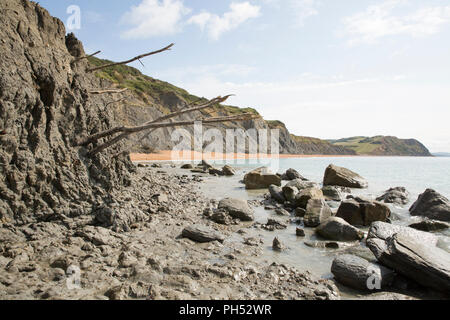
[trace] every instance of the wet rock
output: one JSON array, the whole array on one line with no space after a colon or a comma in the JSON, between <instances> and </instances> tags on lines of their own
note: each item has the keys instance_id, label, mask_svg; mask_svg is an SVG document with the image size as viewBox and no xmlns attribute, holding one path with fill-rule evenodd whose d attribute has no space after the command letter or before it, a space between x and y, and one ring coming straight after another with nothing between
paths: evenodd
<instances>
[{"instance_id":1,"label":"wet rock","mask_svg":"<svg viewBox=\"0 0 450 320\"><path fill-rule=\"evenodd\" d=\"M427 232L431 232L442 231L448 229L450 226L450 224L445 222L438 221L425 219L426 220L409 225L409 227L419 230Z\"/></svg>"},{"instance_id":2,"label":"wet rock","mask_svg":"<svg viewBox=\"0 0 450 320\"><path fill-rule=\"evenodd\" d=\"M322 222L316 230L316 233L328 240L345 241L349 241L360 240L364 238L364 232L356 228L348 223L344 220L336 217L332 217Z\"/></svg>"},{"instance_id":3,"label":"wet rock","mask_svg":"<svg viewBox=\"0 0 450 320\"><path fill-rule=\"evenodd\" d=\"M229 215L242 221L254 221L254 214L253 209L250 208L247 201L238 199L227 198L219 201L219 209L226 211Z\"/></svg>"},{"instance_id":4,"label":"wet rock","mask_svg":"<svg viewBox=\"0 0 450 320\"><path fill-rule=\"evenodd\" d=\"M229 225L232 224L233 220L231 216L226 212L223 210L216 210L210 217L211 220L219 224L225 225Z\"/></svg>"},{"instance_id":5,"label":"wet rock","mask_svg":"<svg viewBox=\"0 0 450 320\"><path fill-rule=\"evenodd\" d=\"M264 243L260 238L251 237L249 238L244 239L244 244L250 246L257 247Z\"/></svg>"},{"instance_id":6,"label":"wet rock","mask_svg":"<svg viewBox=\"0 0 450 320\"><path fill-rule=\"evenodd\" d=\"M323 195L322 190L321 190L317 188L306 188L299 192L295 197L294 201L294 205L296 208L298 207L306 209L308 202L312 199L318 200L322 200L324 198Z\"/></svg>"},{"instance_id":7,"label":"wet rock","mask_svg":"<svg viewBox=\"0 0 450 320\"><path fill-rule=\"evenodd\" d=\"M223 242L225 240L225 236L222 234L209 227L201 225L193 225L186 228L182 231L182 236L196 242L203 243L215 241Z\"/></svg>"},{"instance_id":8,"label":"wet rock","mask_svg":"<svg viewBox=\"0 0 450 320\"><path fill-rule=\"evenodd\" d=\"M350 244L351 243L347 243L332 241L305 241L304 244L309 247L313 248L326 249L340 249L348 247L357 245L356 243Z\"/></svg>"},{"instance_id":9,"label":"wet rock","mask_svg":"<svg viewBox=\"0 0 450 320\"><path fill-rule=\"evenodd\" d=\"M222 168L223 175L228 176L234 176L236 174L235 170L230 166L226 165Z\"/></svg>"},{"instance_id":10,"label":"wet rock","mask_svg":"<svg viewBox=\"0 0 450 320\"><path fill-rule=\"evenodd\" d=\"M282 180L286 180L289 181L297 179L304 180L302 181L307 181L307 179L302 176L299 172L294 169L290 168L281 176Z\"/></svg>"},{"instance_id":11,"label":"wet rock","mask_svg":"<svg viewBox=\"0 0 450 320\"><path fill-rule=\"evenodd\" d=\"M330 165L325 172L323 184L326 186L330 185L333 186L339 186L353 188L368 188L368 182L362 177L356 173L346 168L340 167L334 165Z\"/></svg>"},{"instance_id":12,"label":"wet rock","mask_svg":"<svg viewBox=\"0 0 450 320\"><path fill-rule=\"evenodd\" d=\"M295 200L295 198L298 193L299 192L297 188L293 186L286 186L282 188L282 192L284 196L284 197L287 201L291 201L291 202Z\"/></svg>"},{"instance_id":13,"label":"wet rock","mask_svg":"<svg viewBox=\"0 0 450 320\"><path fill-rule=\"evenodd\" d=\"M286 247L285 246L279 239L278 237L275 237L273 241L273 245L272 246L273 250L278 251L286 250L285 249Z\"/></svg>"},{"instance_id":14,"label":"wet rock","mask_svg":"<svg viewBox=\"0 0 450 320\"><path fill-rule=\"evenodd\" d=\"M304 209L299 207L295 209L295 217L302 218L304 217L306 213L306 209Z\"/></svg>"},{"instance_id":15,"label":"wet rock","mask_svg":"<svg viewBox=\"0 0 450 320\"><path fill-rule=\"evenodd\" d=\"M395 272L379 264L370 262L357 256L349 255L341 255L334 259L332 265L331 270L336 280L342 284L351 288L367 291L386 289L391 286L396 276Z\"/></svg>"},{"instance_id":16,"label":"wet rock","mask_svg":"<svg viewBox=\"0 0 450 320\"><path fill-rule=\"evenodd\" d=\"M426 287L432 288L442 292L450 293L450 254L439 248L425 243L407 233L399 232L386 239L372 237L367 240L367 245L382 264L411 279Z\"/></svg>"},{"instance_id":17,"label":"wet rock","mask_svg":"<svg viewBox=\"0 0 450 320\"><path fill-rule=\"evenodd\" d=\"M343 197L339 189L333 186L324 186L322 189L323 194L326 200L341 202Z\"/></svg>"},{"instance_id":18,"label":"wet rock","mask_svg":"<svg viewBox=\"0 0 450 320\"><path fill-rule=\"evenodd\" d=\"M316 227L320 225L324 221L332 216L332 212L330 208L326 202L322 199L312 199L308 201L308 202L304 219L304 225L307 227Z\"/></svg>"},{"instance_id":19,"label":"wet rock","mask_svg":"<svg viewBox=\"0 0 450 320\"><path fill-rule=\"evenodd\" d=\"M269 187L269 191L272 199L279 203L283 204L286 200L286 199L283 194L281 187L274 185L270 185Z\"/></svg>"},{"instance_id":20,"label":"wet rock","mask_svg":"<svg viewBox=\"0 0 450 320\"><path fill-rule=\"evenodd\" d=\"M222 170L215 168L209 168L208 171L210 175L223 176L224 174Z\"/></svg>"},{"instance_id":21,"label":"wet rock","mask_svg":"<svg viewBox=\"0 0 450 320\"><path fill-rule=\"evenodd\" d=\"M282 216L290 216L290 214L287 210L283 209L279 208L281 209L276 209L275 212L277 215Z\"/></svg>"},{"instance_id":22,"label":"wet rock","mask_svg":"<svg viewBox=\"0 0 450 320\"><path fill-rule=\"evenodd\" d=\"M403 187L395 187L397 188L392 188L388 190L381 196L376 199L376 200L381 202L399 205L404 205L408 204L409 200L409 192Z\"/></svg>"},{"instance_id":23,"label":"wet rock","mask_svg":"<svg viewBox=\"0 0 450 320\"><path fill-rule=\"evenodd\" d=\"M304 237L306 236L305 233L304 229L300 228L296 228L296 235L299 237Z\"/></svg>"},{"instance_id":24,"label":"wet rock","mask_svg":"<svg viewBox=\"0 0 450 320\"><path fill-rule=\"evenodd\" d=\"M288 224L279 219L271 218L269 218L267 223L263 227L267 230L271 231L278 230L286 229L288 226Z\"/></svg>"},{"instance_id":25,"label":"wet rock","mask_svg":"<svg viewBox=\"0 0 450 320\"><path fill-rule=\"evenodd\" d=\"M364 200L359 198L356 198L360 201L353 200L353 199L344 201L340 206L336 215L338 217L343 219L349 223L353 225L368 226L372 223L377 221L381 221L383 222L387 221L391 214L391 211L388 206L382 203L375 201Z\"/></svg>"},{"instance_id":26,"label":"wet rock","mask_svg":"<svg viewBox=\"0 0 450 320\"><path fill-rule=\"evenodd\" d=\"M445 221L450 222L450 202L448 199L432 189L427 189L424 193L419 196L418 200L414 203L410 209L410 214L413 216L423 216L434 220Z\"/></svg>"},{"instance_id":27,"label":"wet rock","mask_svg":"<svg viewBox=\"0 0 450 320\"><path fill-rule=\"evenodd\" d=\"M300 179L296 179L291 181L286 184L286 187L295 187L298 191L302 191L303 189L314 188L319 188L319 184L309 181L304 181Z\"/></svg>"},{"instance_id":28,"label":"wet rock","mask_svg":"<svg viewBox=\"0 0 450 320\"><path fill-rule=\"evenodd\" d=\"M246 174L244 178L244 182L246 186L246 189L265 189L272 185L281 186L281 178L275 174L271 173L267 167L263 167L254 170Z\"/></svg>"},{"instance_id":29,"label":"wet rock","mask_svg":"<svg viewBox=\"0 0 450 320\"><path fill-rule=\"evenodd\" d=\"M185 164L181 166L181 169L187 169L189 170L194 169L193 165L191 164Z\"/></svg>"},{"instance_id":30,"label":"wet rock","mask_svg":"<svg viewBox=\"0 0 450 320\"><path fill-rule=\"evenodd\" d=\"M368 240L372 238L386 240L391 237L398 233L406 234L424 244L431 246L436 246L438 242L439 238L431 233L420 231L412 228L396 225L380 222L376 222L371 225L369 230L367 238Z\"/></svg>"}]
</instances>

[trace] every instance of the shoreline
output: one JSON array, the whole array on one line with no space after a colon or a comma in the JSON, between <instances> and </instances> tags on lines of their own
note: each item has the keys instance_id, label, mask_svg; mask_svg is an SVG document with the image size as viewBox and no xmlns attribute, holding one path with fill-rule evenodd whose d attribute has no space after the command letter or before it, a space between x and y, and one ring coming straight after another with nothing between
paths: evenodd
<instances>
[{"instance_id":1,"label":"shoreline","mask_svg":"<svg viewBox=\"0 0 450 320\"><path fill-rule=\"evenodd\" d=\"M275 156L268 154L254 154L234 153L230 154L220 153L203 153L191 151L185 151L177 157L172 157L172 150L164 150L157 153L151 153L147 154L141 153L130 153L130 158L132 162L147 161L190 161L213 160L219 161L222 160L244 160L265 159L280 158L278 159L301 158L315 158L338 157L359 157L359 155L312 155L290 154L280 154Z\"/></svg>"}]
</instances>

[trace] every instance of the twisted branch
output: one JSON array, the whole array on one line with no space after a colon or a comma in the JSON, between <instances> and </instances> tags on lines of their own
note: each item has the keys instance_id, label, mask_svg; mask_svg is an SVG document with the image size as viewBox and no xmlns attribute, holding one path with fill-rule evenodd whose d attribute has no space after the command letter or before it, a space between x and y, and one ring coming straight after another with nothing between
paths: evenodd
<instances>
[{"instance_id":1,"label":"twisted branch","mask_svg":"<svg viewBox=\"0 0 450 320\"><path fill-rule=\"evenodd\" d=\"M153 55L166 51L171 50L171 49L174 45L174 43L173 43L159 50L140 55L136 57L126 61L121 62L113 63L108 64L93 68L87 70L87 72L92 72L106 68L119 65L127 64L151 55Z\"/></svg>"}]
</instances>

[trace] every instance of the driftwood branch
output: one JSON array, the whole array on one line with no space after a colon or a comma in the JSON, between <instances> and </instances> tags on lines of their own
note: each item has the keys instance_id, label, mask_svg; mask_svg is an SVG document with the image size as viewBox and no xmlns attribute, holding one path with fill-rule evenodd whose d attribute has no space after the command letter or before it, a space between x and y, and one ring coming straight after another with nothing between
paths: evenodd
<instances>
[{"instance_id":1,"label":"driftwood branch","mask_svg":"<svg viewBox=\"0 0 450 320\"><path fill-rule=\"evenodd\" d=\"M150 121L143 124L143 125L147 125L160 122L165 121L184 114L202 110L210 107L216 104L221 103L227 100L230 96L229 94L228 96L215 98L203 104L191 107L191 105L181 110L161 117L155 120ZM116 127L111 129L100 132L92 135L78 142L76 146L85 146L98 140L102 138L108 137L117 133L122 132L122 127Z\"/></svg>"},{"instance_id":2,"label":"driftwood branch","mask_svg":"<svg viewBox=\"0 0 450 320\"><path fill-rule=\"evenodd\" d=\"M229 122L234 121L246 121L256 119L260 117L256 115L251 113L247 113L233 116L202 119L186 121L173 122L161 123L152 123L145 125L134 127L122 127L116 128L116 133L121 132L121 134L99 146L90 151L88 155L92 157L113 145L117 143L131 134L141 132L146 130L153 129L167 128L181 126L188 126L193 125L197 122L201 122L205 125L217 123Z\"/></svg>"},{"instance_id":3,"label":"driftwood branch","mask_svg":"<svg viewBox=\"0 0 450 320\"><path fill-rule=\"evenodd\" d=\"M174 45L174 43L173 43L159 50L140 55L136 57L126 61L114 63L112 63L100 66L93 68L87 70L87 72L92 72L100 70L106 68L118 65L121 65L130 63L148 56L154 55L165 51L171 50L171 49Z\"/></svg>"},{"instance_id":4,"label":"driftwood branch","mask_svg":"<svg viewBox=\"0 0 450 320\"><path fill-rule=\"evenodd\" d=\"M89 55L85 55L85 56L74 59L71 63L72 64L76 63L84 59L87 59L96 55L102 52L100 51L98 51L94 53Z\"/></svg>"},{"instance_id":5,"label":"driftwood branch","mask_svg":"<svg viewBox=\"0 0 450 320\"><path fill-rule=\"evenodd\" d=\"M121 93L122 93L128 90L129 89L125 88L123 89L113 89L97 90L91 91L88 93L93 94L99 94L97 95L104 94Z\"/></svg>"}]
</instances>

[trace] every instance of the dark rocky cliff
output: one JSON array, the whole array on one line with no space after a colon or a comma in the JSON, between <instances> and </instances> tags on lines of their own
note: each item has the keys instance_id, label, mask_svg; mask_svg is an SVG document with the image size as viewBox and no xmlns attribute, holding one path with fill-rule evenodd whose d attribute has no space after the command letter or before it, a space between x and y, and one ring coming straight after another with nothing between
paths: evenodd
<instances>
[{"instance_id":1,"label":"dark rocky cliff","mask_svg":"<svg viewBox=\"0 0 450 320\"><path fill-rule=\"evenodd\" d=\"M102 80L86 72L89 63L85 60L71 64L75 57L85 55L81 43L71 35L67 36L64 25L36 3L24 0L2 0L0 20L0 169L0 222L12 222L20 224L36 221L62 220L68 217L80 217L102 208L105 203L111 203L107 193L117 186L130 184L130 172L135 169L127 156L111 157L116 151L114 147L93 159L85 158L86 149L73 147L74 139L115 125L114 114L105 106L108 101L105 97L89 95L89 90L99 88L105 85Z\"/></svg>"}]
</instances>

